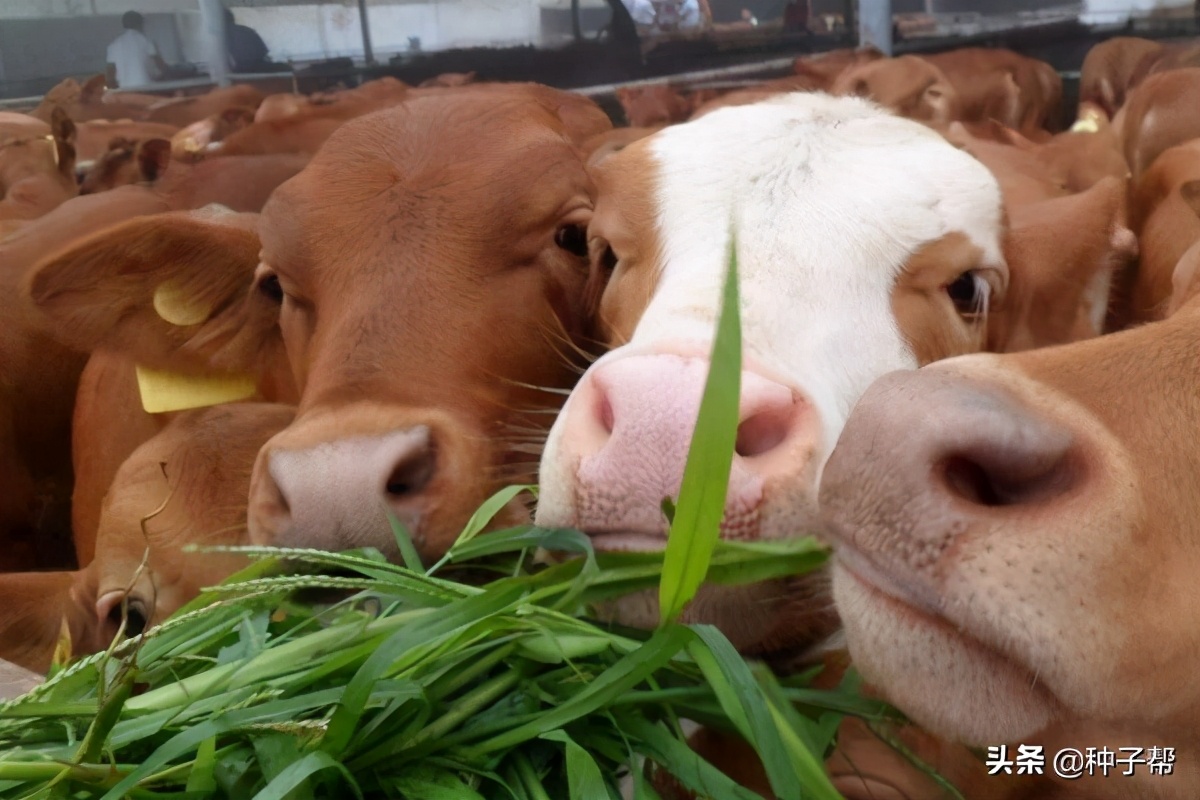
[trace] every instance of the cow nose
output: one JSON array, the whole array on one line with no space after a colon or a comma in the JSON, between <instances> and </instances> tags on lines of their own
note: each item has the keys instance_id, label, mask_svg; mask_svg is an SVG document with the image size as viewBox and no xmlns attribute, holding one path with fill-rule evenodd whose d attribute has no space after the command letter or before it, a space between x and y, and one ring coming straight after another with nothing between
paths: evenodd
<instances>
[{"instance_id":1,"label":"cow nose","mask_svg":"<svg viewBox=\"0 0 1200 800\"><path fill-rule=\"evenodd\" d=\"M872 557L875 564L903 571L931 569L958 536L985 532L997 519L1043 513L1077 484L1083 474L1072 432L1033 410L1009 392L947 369L932 368L887 375L874 382L853 410L823 473L819 494L820 509L835 543Z\"/></svg>"},{"instance_id":2,"label":"cow nose","mask_svg":"<svg viewBox=\"0 0 1200 800\"><path fill-rule=\"evenodd\" d=\"M660 532L666 524L660 510L663 498L677 498L709 368L708 360L668 354L630 356L599 365L581 382L572 412L566 416L563 437L578 458L579 525L592 532L613 531ZM753 513L761 503L765 481L788 468L797 443L809 448L813 438L813 416L809 405L792 389L749 370L742 373L738 431L726 503L726 527Z\"/></svg>"},{"instance_id":3,"label":"cow nose","mask_svg":"<svg viewBox=\"0 0 1200 800\"><path fill-rule=\"evenodd\" d=\"M422 425L377 435L349 437L302 447L278 446L269 441L261 454L251 490L250 513L251 538L257 543L338 550L358 546L376 546L389 555L395 555L394 539L389 528L389 510L412 532L420 518L423 494L436 473L437 451L430 427Z\"/></svg>"}]
</instances>

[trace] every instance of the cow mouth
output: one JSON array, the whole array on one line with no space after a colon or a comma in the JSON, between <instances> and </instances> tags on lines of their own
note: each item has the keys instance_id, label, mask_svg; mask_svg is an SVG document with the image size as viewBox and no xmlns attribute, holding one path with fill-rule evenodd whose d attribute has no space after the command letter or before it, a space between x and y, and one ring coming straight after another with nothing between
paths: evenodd
<instances>
[{"instance_id":1,"label":"cow mouth","mask_svg":"<svg viewBox=\"0 0 1200 800\"><path fill-rule=\"evenodd\" d=\"M628 552L633 553L650 553L664 551L667 545L667 536L663 533L631 531L611 531L597 532L585 531L596 550L601 552L612 553Z\"/></svg>"},{"instance_id":2,"label":"cow mouth","mask_svg":"<svg viewBox=\"0 0 1200 800\"><path fill-rule=\"evenodd\" d=\"M870 598L872 604L885 614L929 630L970 660L985 665L989 674L1010 676L1019 674L1024 685L1030 686L1047 705L1057 705L1057 700L1050 688L1035 679L1036 671L1008 646L980 635L972 626L954 618L944 610L944 603L935 590L893 575L879 567L873 559L850 547L843 545L836 550L835 565Z\"/></svg>"},{"instance_id":3,"label":"cow mouth","mask_svg":"<svg viewBox=\"0 0 1200 800\"><path fill-rule=\"evenodd\" d=\"M880 566L877 560L846 543L840 541L835 548L835 558L847 572L867 588L917 612L926 617L946 621L942 612L942 603L936 592L914 581L905 580Z\"/></svg>"}]
</instances>

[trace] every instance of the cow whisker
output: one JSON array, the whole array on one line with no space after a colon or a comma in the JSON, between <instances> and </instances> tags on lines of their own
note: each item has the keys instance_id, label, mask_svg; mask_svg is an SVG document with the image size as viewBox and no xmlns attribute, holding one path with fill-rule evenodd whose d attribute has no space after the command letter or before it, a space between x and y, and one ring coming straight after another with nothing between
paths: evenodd
<instances>
[{"instance_id":1,"label":"cow whisker","mask_svg":"<svg viewBox=\"0 0 1200 800\"><path fill-rule=\"evenodd\" d=\"M571 390L565 388L541 386L524 382L509 378L500 377L499 379L504 381L512 385L537 391L566 397L570 395Z\"/></svg>"}]
</instances>

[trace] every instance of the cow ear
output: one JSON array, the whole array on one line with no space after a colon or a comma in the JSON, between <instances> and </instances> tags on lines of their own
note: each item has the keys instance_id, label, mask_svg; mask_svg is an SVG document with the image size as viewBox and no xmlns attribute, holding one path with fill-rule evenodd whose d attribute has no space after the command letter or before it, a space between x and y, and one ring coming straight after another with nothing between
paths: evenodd
<instances>
[{"instance_id":1,"label":"cow ear","mask_svg":"<svg viewBox=\"0 0 1200 800\"><path fill-rule=\"evenodd\" d=\"M562 122L565 135L575 144L581 144L590 138L613 128L612 122L604 111L594 102L588 98L563 92L555 92L556 97L551 106L554 112Z\"/></svg>"},{"instance_id":2,"label":"cow ear","mask_svg":"<svg viewBox=\"0 0 1200 800\"><path fill-rule=\"evenodd\" d=\"M1021 208L1015 213L1004 245L1011 275L1008 295L1014 300L1010 308L1002 308L988 320L989 349L1004 351L1017 350L1010 338L1015 332L1016 318L1030 318L1030 309L1036 309L1041 339L1023 343L1023 347L1062 344L1079 338L1082 330L1093 336L1103 332L1114 278L1137 257L1137 239L1126 224L1124 181L1110 175L1083 192L1042 201ZM1072 230L1070 239L1064 240L1063 230ZM1088 224L1070 225L1081 220Z\"/></svg>"},{"instance_id":3,"label":"cow ear","mask_svg":"<svg viewBox=\"0 0 1200 800\"><path fill-rule=\"evenodd\" d=\"M51 132L55 138L64 142L72 144L75 142L77 132L75 124L65 110L60 106L56 105L53 109L51 115Z\"/></svg>"},{"instance_id":4,"label":"cow ear","mask_svg":"<svg viewBox=\"0 0 1200 800\"><path fill-rule=\"evenodd\" d=\"M101 102L100 101L107 88L107 83L105 75L101 74L97 74L84 83L81 89L79 98L81 103Z\"/></svg>"},{"instance_id":5,"label":"cow ear","mask_svg":"<svg viewBox=\"0 0 1200 800\"><path fill-rule=\"evenodd\" d=\"M137 218L96 233L37 263L25 277L22 289L26 297L49 319L51 330L64 344L86 351L105 349L127 355L144 368L194 375L257 372L282 353L277 326L279 306L269 294L252 290L260 245L256 230L257 214L239 214L211 206L196 212L176 212Z\"/></svg>"},{"instance_id":6,"label":"cow ear","mask_svg":"<svg viewBox=\"0 0 1200 800\"><path fill-rule=\"evenodd\" d=\"M58 169L63 175L74 179L74 172L76 157L75 141L77 134L76 126L64 109L56 105L52 110L50 123L55 151L55 158Z\"/></svg>"},{"instance_id":7,"label":"cow ear","mask_svg":"<svg viewBox=\"0 0 1200 800\"><path fill-rule=\"evenodd\" d=\"M168 167L171 159L171 142L165 139L157 138L143 141L137 149L137 156L139 171L147 181L156 181Z\"/></svg>"}]
</instances>

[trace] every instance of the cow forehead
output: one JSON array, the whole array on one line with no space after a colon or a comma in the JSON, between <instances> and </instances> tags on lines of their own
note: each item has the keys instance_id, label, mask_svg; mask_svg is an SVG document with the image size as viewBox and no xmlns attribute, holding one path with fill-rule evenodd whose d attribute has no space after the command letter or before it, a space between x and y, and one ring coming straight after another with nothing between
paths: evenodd
<instances>
[{"instance_id":1,"label":"cow forehead","mask_svg":"<svg viewBox=\"0 0 1200 800\"><path fill-rule=\"evenodd\" d=\"M265 257L272 263L305 261L316 267L322 250L330 250L340 263L348 242L368 260L374 250L381 252L394 245L415 255L422 247L435 245L440 251L471 246L495 248L497 231L509 232L540 224L576 200L588 200L588 181L580 155L546 119L528 119L516 125L481 129L466 138L454 133L452 121L439 117L419 119L410 125L387 130L376 124L363 126L339 140L332 139L303 171L279 187L263 209L261 226ZM394 118L413 121L412 114ZM385 124L391 117L373 120Z\"/></svg>"},{"instance_id":2,"label":"cow forehead","mask_svg":"<svg viewBox=\"0 0 1200 800\"><path fill-rule=\"evenodd\" d=\"M896 278L908 258L922 246L952 233L962 234L981 251L983 264L1003 264L1000 247L1001 203L998 185L984 166L924 126L888 114L867 101L816 94L795 94L753 105L718 110L694 122L670 128L620 155L643 160L639 167L657 178L644 183L653 194L662 259L658 290L642 322L646 328L655 327L655 316L681 308L711 327L727 257L731 227L736 229L744 304L756 304L756 316L784 310L788 319L801 319L807 311L868 303L883 308Z\"/></svg>"}]
</instances>

